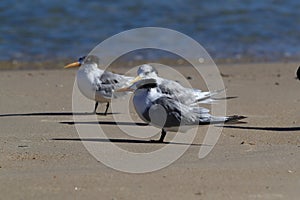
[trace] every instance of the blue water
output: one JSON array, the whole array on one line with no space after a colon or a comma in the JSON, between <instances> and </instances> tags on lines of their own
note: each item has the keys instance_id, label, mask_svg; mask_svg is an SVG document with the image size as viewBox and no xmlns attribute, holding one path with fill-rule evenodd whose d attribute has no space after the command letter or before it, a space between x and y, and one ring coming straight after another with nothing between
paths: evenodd
<instances>
[{"instance_id":1,"label":"blue water","mask_svg":"<svg viewBox=\"0 0 300 200\"><path fill-rule=\"evenodd\" d=\"M96 45L107 38L122 31L143 26L156 26L174 29L188 35L203 45L213 58L229 58L252 57L256 59L264 58L274 60L278 60L288 57L300 57L300 0L266 0L262 1L250 0L233 0L223 1L211 0L207 1L193 0L134 0L130 1L118 0L93 1L73 0L29 0L25 1L11 0L5 0L0 2L0 60L8 60L12 59L23 60L34 60L68 58L76 58L87 53Z\"/></svg>"}]
</instances>

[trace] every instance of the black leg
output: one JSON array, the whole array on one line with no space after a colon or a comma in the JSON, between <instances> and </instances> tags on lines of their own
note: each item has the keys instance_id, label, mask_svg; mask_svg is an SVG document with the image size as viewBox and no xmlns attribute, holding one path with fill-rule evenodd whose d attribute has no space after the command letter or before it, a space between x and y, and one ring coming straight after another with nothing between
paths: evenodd
<instances>
[{"instance_id":1,"label":"black leg","mask_svg":"<svg viewBox=\"0 0 300 200\"><path fill-rule=\"evenodd\" d=\"M160 138L158 139L160 140L151 140L151 142L158 143L163 143L165 137L167 132L163 129L162 129Z\"/></svg>"},{"instance_id":2,"label":"black leg","mask_svg":"<svg viewBox=\"0 0 300 200\"><path fill-rule=\"evenodd\" d=\"M95 102L94 112L92 113L96 114L96 111L99 103L97 102Z\"/></svg>"},{"instance_id":3,"label":"black leg","mask_svg":"<svg viewBox=\"0 0 300 200\"><path fill-rule=\"evenodd\" d=\"M163 142L164 139L166 135L166 131L163 129L162 128L161 136L159 140L159 142Z\"/></svg>"},{"instance_id":4,"label":"black leg","mask_svg":"<svg viewBox=\"0 0 300 200\"><path fill-rule=\"evenodd\" d=\"M110 103L108 101L106 105L106 111L105 109L104 115L107 115L107 113Z\"/></svg>"}]
</instances>

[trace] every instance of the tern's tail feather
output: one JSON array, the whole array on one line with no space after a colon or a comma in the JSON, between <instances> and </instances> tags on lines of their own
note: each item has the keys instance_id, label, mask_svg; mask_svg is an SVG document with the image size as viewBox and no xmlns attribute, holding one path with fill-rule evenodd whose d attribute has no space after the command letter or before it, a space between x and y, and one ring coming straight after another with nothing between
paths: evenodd
<instances>
[{"instance_id":1,"label":"tern's tail feather","mask_svg":"<svg viewBox=\"0 0 300 200\"><path fill-rule=\"evenodd\" d=\"M237 115L232 115L234 116L230 116L226 117L225 123L239 123L242 121L239 121L248 117Z\"/></svg>"},{"instance_id":2,"label":"tern's tail feather","mask_svg":"<svg viewBox=\"0 0 300 200\"><path fill-rule=\"evenodd\" d=\"M210 104L212 104L215 100L214 101L213 97L225 91L225 89L220 89L222 90L218 90L210 92L203 92L199 90L199 91L196 90L194 91L196 95L197 96L196 101L195 103Z\"/></svg>"}]
</instances>

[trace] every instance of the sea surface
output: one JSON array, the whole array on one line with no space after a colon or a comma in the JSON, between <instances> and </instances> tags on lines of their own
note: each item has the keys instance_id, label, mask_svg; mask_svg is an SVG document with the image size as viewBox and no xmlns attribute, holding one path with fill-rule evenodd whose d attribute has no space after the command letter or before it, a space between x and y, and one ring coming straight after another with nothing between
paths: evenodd
<instances>
[{"instance_id":1,"label":"sea surface","mask_svg":"<svg viewBox=\"0 0 300 200\"><path fill-rule=\"evenodd\" d=\"M65 58L76 58L86 54L98 44L113 35L129 29L141 27L161 27L173 29L189 36L200 43L214 59L241 59L247 57L257 60L280 60L288 58L300 58L300 0L266 0L262 1L252 0L231 0L223 1L211 0L207 1L195 0L133 0L129 1L119 0L90 1L76 0L27 0L23 1L15 0L2 0L0 4L0 60L47 60ZM156 56L163 56L162 53Z\"/></svg>"}]
</instances>

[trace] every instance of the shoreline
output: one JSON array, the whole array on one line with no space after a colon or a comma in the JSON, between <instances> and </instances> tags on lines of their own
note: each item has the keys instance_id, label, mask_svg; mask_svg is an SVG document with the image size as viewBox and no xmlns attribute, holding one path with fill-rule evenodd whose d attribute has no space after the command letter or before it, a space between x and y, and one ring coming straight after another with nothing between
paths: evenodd
<instances>
[{"instance_id":1,"label":"shoreline","mask_svg":"<svg viewBox=\"0 0 300 200\"><path fill-rule=\"evenodd\" d=\"M40 70L47 69L45 70L57 69L61 69L64 65L68 63L77 61L77 58L74 59L68 58L64 59L37 61L24 61L14 60L6 61L0 60L0 70ZM300 59L294 58L284 58L277 61L275 60L262 59L246 58L241 59L227 58L222 59L215 59L214 61L216 65L233 65L237 64L241 65L250 64L255 64L284 63L282 64L291 63L300 63ZM109 67L116 68L123 67L127 68L137 66L146 63L160 63L165 65L177 67L180 66L185 66L189 64L182 59L157 59L155 60L140 60L130 61L118 60L112 63Z\"/></svg>"}]
</instances>

